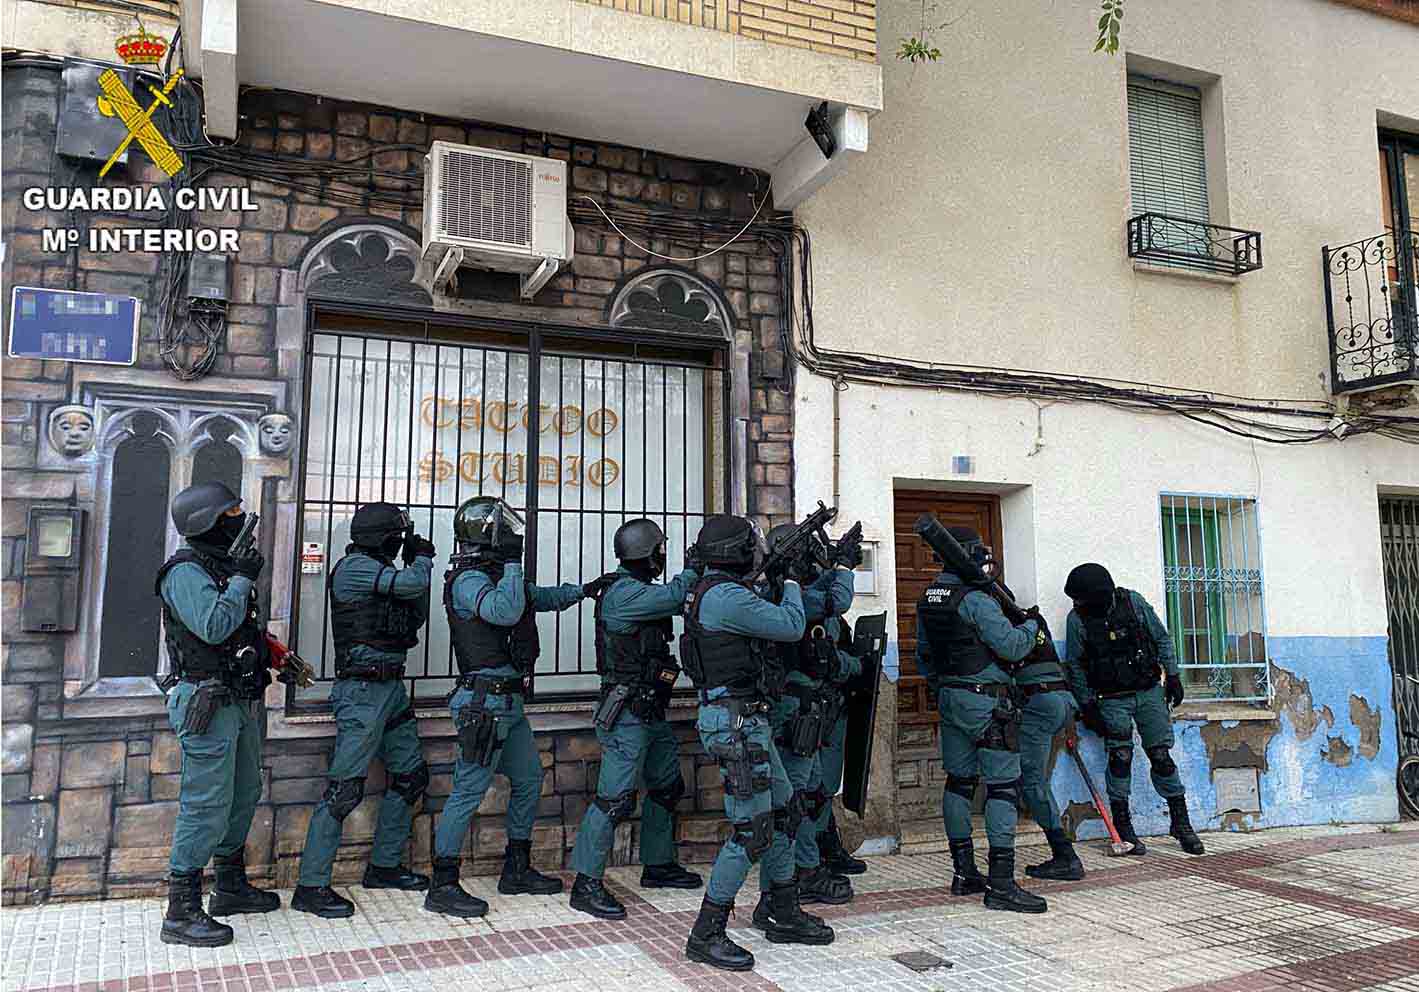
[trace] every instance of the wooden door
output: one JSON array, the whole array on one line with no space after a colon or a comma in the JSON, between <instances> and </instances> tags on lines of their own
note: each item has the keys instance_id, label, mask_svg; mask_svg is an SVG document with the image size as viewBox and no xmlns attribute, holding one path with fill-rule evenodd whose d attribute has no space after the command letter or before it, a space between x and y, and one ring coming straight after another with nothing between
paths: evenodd
<instances>
[{"instance_id":1,"label":"wooden door","mask_svg":"<svg viewBox=\"0 0 1419 992\"><path fill-rule=\"evenodd\" d=\"M1001 548L1001 516L998 496L985 494L952 494L912 490L897 490L894 496L894 525L896 568L896 594L900 675L898 683L898 723L929 723L938 720L935 704L928 697L924 678L918 674L915 663L917 602L940 569L930 549L913 531L914 522L922 513L931 512L946 526L969 526L976 530L993 550L1003 572L1004 564Z\"/></svg>"}]
</instances>

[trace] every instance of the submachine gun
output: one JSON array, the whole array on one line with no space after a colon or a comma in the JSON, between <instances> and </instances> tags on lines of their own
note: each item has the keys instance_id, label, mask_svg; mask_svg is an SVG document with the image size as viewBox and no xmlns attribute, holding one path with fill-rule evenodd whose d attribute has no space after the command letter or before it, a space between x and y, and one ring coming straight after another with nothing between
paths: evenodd
<instances>
[{"instance_id":1,"label":"submachine gun","mask_svg":"<svg viewBox=\"0 0 1419 992\"><path fill-rule=\"evenodd\" d=\"M826 527L837 517L838 509L827 507L820 499L817 509L810 514L768 552L764 559L744 580L751 585L761 577L767 577L777 593L784 577L790 573L793 564L806 556L819 568L829 568L828 549L833 548L833 543L826 533Z\"/></svg>"},{"instance_id":2,"label":"submachine gun","mask_svg":"<svg viewBox=\"0 0 1419 992\"><path fill-rule=\"evenodd\" d=\"M998 581L986 573L979 563L975 562L942 524L931 513L923 513L914 524L914 532L933 549L947 568L962 578L967 584L988 594L998 603L1007 619L1016 626L1028 619L1036 622L1039 632L1033 650L1018 663L1020 667L1043 662L1060 662L1048 625L1037 609L1025 610L1018 605L1009 591Z\"/></svg>"}]
</instances>

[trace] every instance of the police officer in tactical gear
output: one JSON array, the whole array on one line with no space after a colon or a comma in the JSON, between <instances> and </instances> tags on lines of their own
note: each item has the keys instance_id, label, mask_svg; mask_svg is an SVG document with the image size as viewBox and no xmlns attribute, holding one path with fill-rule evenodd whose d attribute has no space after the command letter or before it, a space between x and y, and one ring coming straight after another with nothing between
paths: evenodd
<instances>
[{"instance_id":1,"label":"police officer in tactical gear","mask_svg":"<svg viewBox=\"0 0 1419 992\"><path fill-rule=\"evenodd\" d=\"M577 873L570 896L571 907L603 919L624 919L625 909L602 881L616 825L633 816L638 796L637 785L644 771L646 801L642 807L640 842L643 888L701 888L703 879L676 863L675 808L687 788L680 771L678 741L665 716L671 691L680 671L671 655L672 617L681 614L689 588L699 577L698 571L686 569L666 583L655 583L666 565L665 535L654 521L643 518L627 521L615 531L613 546L621 567L609 575L595 607L597 668L603 682L595 722L602 753L596 798L585 812L571 857Z\"/></svg>"},{"instance_id":2,"label":"police officer in tactical gear","mask_svg":"<svg viewBox=\"0 0 1419 992\"><path fill-rule=\"evenodd\" d=\"M427 620L429 584L435 548L428 540L415 534L407 513L396 505L380 502L359 506L351 518L349 546L330 572L328 589L336 671L331 701L338 728L327 788L310 821L292 908L327 918L350 917L355 905L331 888L332 869L340 841L343 820L360 804L370 760L381 757L389 779L380 807L370 859L361 884L368 889L422 890L428 887L428 877L411 871L401 862L416 807L430 778L420 747L414 710L403 681L406 652L418 643L418 633Z\"/></svg>"},{"instance_id":3,"label":"police officer in tactical gear","mask_svg":"<svg viewBox=\"0 0 1419 992\"><path fill-rule=\"evenodd\" d=\"M488 903L465 892L459 884L461 851L473 816L497 771L510 778L511 790L506 817L508 840L498 890L504 894L553 894L562 891L562 880L539 873L530 866L531 834L544 772L524 709L524 696L540 650L535 613L565 610L601 588L601 580L582 586L568 584L552 587L535 586L523 578L523 526L521 518L500 498L473 497L460 505L453 523L458 548L445 579L443 598L460 677L449 705L460 742L452 788L435 835L433 883L424 903L424 909L461 918L486 915Z\"/></svg>"},{"instance_id":4,"label":"police officer in tactical gear","mask_svg":"<svg viewBox=\"0 0 1419 992\"><path fill-rule=\"evenodd\" d=\"M781 604L760 597L747 583L758 555L767 552L757 527L745 518L718 514L706 519L692 551L706 570L686 599L685 633L681 637L681 662L700 694L697 728L704 751L718 759L725 787L725 811L734 829L715 860L702 905L686 945L687 958L731 971L750 970L754 964L753 954L729 939L724 930L736 896L751 866L762 859L760 870L771 882L767 911L759 921L771 943L828 944L835 934L821 919L801 911L795 879L792 840L803 812L793 800L793 790L775 745L768 715L783 683L781 659L772 642L791 645L804 637L805 623L801 589L791 577L784 581Z\"/></svg>"},{"instance_id":5,"label":"police officer in tactical gear","mask_svg":"<svg viewBox=\"0 0 1419 992\"><path fill-rule=\"evenodd\" d=\"M938 699L943 767L947 774L942 809L954 867L953 895L983 893L986 908L1039 914L1047 909L1045 900L1020 888L1014 879L1015 857L1014 847L1021 772L1018 733L1019 712L1013 705L1009 670L1032 651L1040 634L1040 624L1031 618L1014 627L989 593L971 586L957 573L943 568L918 602L916 661ZM982 877L974 861L971 815L972 798L982 776L986 783L985 821L989 845L987 877ZM973 529L953 526L948 531L976 563L984 565L990 561L989 549Z\"/></svg>"},{"instance_id":6,"label":"police officer in tactical gear","mask_svg":"<svg viewBox=\"0 0 1419 992\"><path fill-rule=\"evenodd\" d=\"M1041 864L1027 866L1024 871L1031 877L1052 880L1081 880L1084 876L1084 868L1062 823L1059 810L1046 776L1054 738L1076 714L1076 706L1063 666L1054 660L1030 660L1012 674L1021 711L1019 734L1022 796L1035 821L1043 830L1051 849L1051 858Z\"/></svg>"},{"instance_id":7,"label":"police officer in tactical gear","mask_svg":"<svg viewBox=\"0 0 1419 992\"><path fill-rule=\"evenodd\" d=\"M1202 855L1205 849L1190 823L1184 787L1170 752L1175 740L1169 709L1184 702L1185 694L1169 631L1141 594L1115 585L1105 566L1085 562L1070 572L1064 589L1075 605L1067 619L1066 656L1069 681L1086 726L1104 738L1108 757L1106 780L1113 819L1121 839L1133 846L1133 855L1147 852L1132 823L1129 802L1135 724L1149 760L1152 784L1169 808L1170 832L1187 854Z\"/></svg>"},{"instance_id":8,"label":"police officer in tactical gear","mask_svg":"<svg viewBox=\"0 0 1419 992\"><path fill-rule=\"evenodd\" d=\"M829 561L829 549L814 536L809 549L790 565L790 576L800 583L805 616L805 636L796 642L780 646L787 680L770 716L776 746L794 791L792 801L804 814L792 839L800 903L846 904L854 897L849 879L835 874L823 863L817 841L819 824L825 824L834 793L823 785L822 764L823 745L838 721L842 693L831 687L861 670L855 658L836 649L843 619L854 598L852 569L843 564ZM796 530L793 524L782 524L770 530L767 543L775 550ZM770 877L761 873L761 902L755 913L761 921L769 912Z\"/></svg>"},{"instance_id":9,"label":"police officer in tactical gear","mask_svg":"<svg viewBox=\"0 0 1419 992\"><path fill-rule=\"evenodd\" d=\"M183 752L179 804L170 862L169 901L160 936L164 943L211 947L231 943L234 930L211 917L279 909L279 897L250 886L245 873L244 844L261 791L261 736L259 701L270 682L271 650L257 607L256 583L265 562L255 549L235 558L228 552L247 521L238 496L222 483L202 483L183 490L173 501L170 516L186 543L159 569L156 581L171 672L166 683L168 716ZM216 883L207 913L202 906L202 874L208 860L214 860Z\"/></svg>"}]
</instances>

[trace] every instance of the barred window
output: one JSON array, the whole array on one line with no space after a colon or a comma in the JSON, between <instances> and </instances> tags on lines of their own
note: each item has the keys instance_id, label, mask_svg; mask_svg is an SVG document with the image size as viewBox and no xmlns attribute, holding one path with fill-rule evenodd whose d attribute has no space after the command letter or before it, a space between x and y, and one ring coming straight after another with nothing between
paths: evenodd
<instances>
[{"instance_id":1,"label":"barred window","mask_svg":"<svg viewBox=\"0 0 1419 992\"><path fill-rule=\"evenodd\" d=\"M1190 698L1226 701L1265 701L1269 694L1263 585L1256 501L1248 498L1184 494L1163 494L1160 500L1167 624Z\"/></svg>"}]
</instances>

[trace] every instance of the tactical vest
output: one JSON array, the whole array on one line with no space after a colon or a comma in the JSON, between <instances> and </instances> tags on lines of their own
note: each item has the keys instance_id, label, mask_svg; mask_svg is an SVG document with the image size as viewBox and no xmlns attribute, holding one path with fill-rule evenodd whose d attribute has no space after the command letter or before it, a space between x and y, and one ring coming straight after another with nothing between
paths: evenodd
<instances>
[{"instance_id":1,"label":"tactical vest","mask_svg":"<svg viewBox=\"0 0 1419 992\"><path fill-rule=\"evenodd\" d=\"M636 623L631 633L612 632L607 626L602 614L602 605L606 596L622 580L640 581L625 575L610 586L597 598L594 610L595 630L595 647L597 671L605 684L656 685L655 674L671 657L669 647L673 632L673 621L668 617L658 620Z\"/></svg>"},{"instance_id":2,"label":"tactical vest","mask_svg":"<svg viewBox=\"0 0 1419 992\"><path fill-rule=\"evenodd\" d=\"M778 652L766 650L767 641L732 633L707 631L700 622L700 609L705 595L716 586L731 583L750 590L749 585L728 575L711 575L700 580L687 595L685 631L681 638L681 661L685 671L700 691L725 687L731 696L744 697L762 696L775 697L782 692L784 671Z\"/></svg>"},{"instance_id":3,"label":"tactical vest","mask_svg":"<svg viewBox=\"0 0 1419 992\"><path fill-rule=\"evenodd\" d=\"M831 674L831 665L836 648L833 637L827 633L827 622L823 624L812 625L801 640L792 644L781 645L785 667L789 670L800 672L814 681L822 681Z\"/></svg>"},{"instance_id":4,"label":"tactical vest","mask_svg":"<svg viewBox=\"0 0 1419 992\"><path fill-rule=\"evenodd\" d=\"M412 603L390 595L373 594L341 603L333 593L334 579L341 566L353 557L367 556L382 566L375 580L376 589L385 570L396 571L394 566L361 552L346 554L332 569L328 583L331 631L334 644L337 677L350 663L350 652L358 644L383 652L406 652L418 643L418 631L424 620L422 612Z\"/></svg>"},{"instance_id":5,"label":"tactical vest","mask_svg":"<svg viewBox=\"0 0 1419 992\"><path fill-rule=\"evenodd\" d=\"M1084 618L1084 666L1088 685L1096 692L1116 692L1144 690L1155 686L1159 683L1160 667L1157 646L1134 609L1129 591L1118 586L1110 611L1104 616Z\"/></svg>"},{"instance_id":6,"label":"tactical vest","mask_svg":"<svg viewBox=\"0 0 1419 992\"><path fill-rule=\"evenodd\" d=\"M968 587L946 583L944 573L928 586L918 604L918 616L928 643L931 657L939 667L941 676L958 678L977 675L997 660L980 638L976 630L959 612L960 601L972 590Z\"/></svg>"},{"instance_id":7,"label":"tactical vest","mask_svg":"<svg viewBox=\"0 0 1419 992\"><path fill-rule=\"evenodd\" d=\"M531 583L526 584L525 594L526 602L523 613L512 626L502 626L488 622L477 613L483 598L495 589L498 577L490 574L486 566L467 565L453 569L446 573L443 599L447 614L454 651L460 674L465 675L500 667L512 667L521 675L530 674L540 653L540 644ZM458 577L470 570L480 571L494 581L480 592L469 619L461 618L454 609L453 586Z\"/></svg>"},{"instance_id":8,"label":"tactical vest","mask_svg":"<svg viewBox=\"0 0 1419 992\"><path fill-rule=\"evenodd\" d=\"M160 597L165 642L173 673L178 678L201 679L217 678L238 694L250 698L258 697L270 682L263 626L259 622L258 603L254 584L248 599L246 615L237 629L220 644L209 644L188 628L162 594L162 584L168 573L179 564L191 562L202 568L216 585L220 593L224 593L234 572L229 571L221 561L190 548L181 548L161 567L155 581L155 593Z\"/></svg>"}]
</instances>

